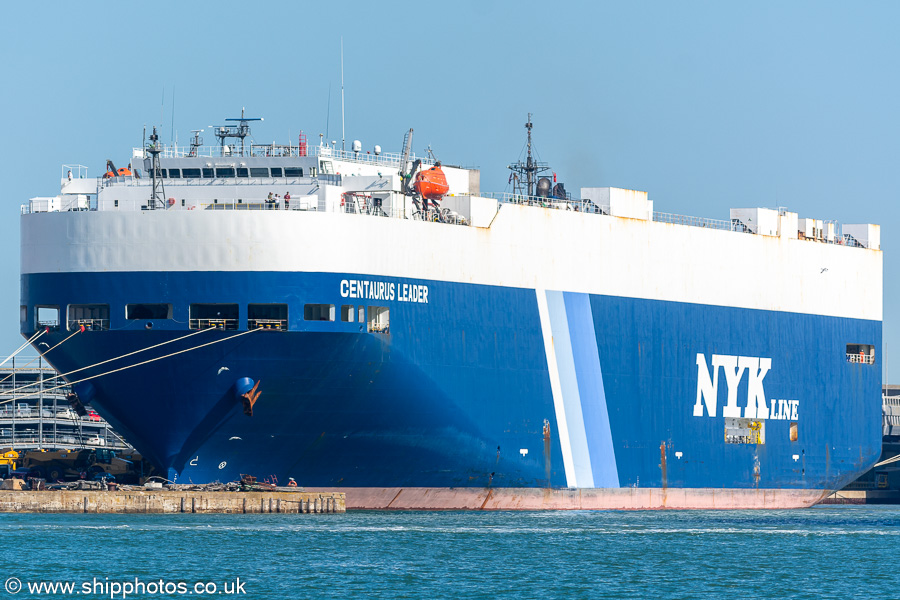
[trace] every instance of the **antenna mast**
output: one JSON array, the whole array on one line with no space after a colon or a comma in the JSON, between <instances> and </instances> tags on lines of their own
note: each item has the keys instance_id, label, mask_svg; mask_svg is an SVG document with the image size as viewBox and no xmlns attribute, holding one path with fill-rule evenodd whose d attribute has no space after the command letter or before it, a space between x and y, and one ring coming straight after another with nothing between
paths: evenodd
<instances>
[{"instance_id":1,"label":"antenna mast","mask_svg":"<svg viewBox=\"0 0 900 600\"><path fill-rule=\"evenodd\" d=\"M154 125L150 139L150 143L146 150L151 156L151 173L152 191L150 200L147 207L150 210L165 206L164 197L164 192L160 169L159 156L162 150L158 141L157 129Z\"/></svg>"},{"instance_id":2,"label":"antenna mast","mask_svg":"<svg viewBox=\"0 0 900 600\"><path fill-rule=\"evenodd\" d=\"M525 162L520 161L507 167L513 172L513 192L518 193L525 192L527 196L535 196L535 190L534 188L537 175L545 171L549 170L549 166L545 163L534 160L532 149L532 113L528 113L528 117L525 126L527 133L527 154ZM524 176L525 181L523 190L522 176Z\"/></svg>"},{"instance_id":3,"label":"antenna mast","mask_svg":"<svg viewBox=\"0 0 900 600\"><path fill-rule=\"evenodd\" d=\"M198 152L203 143L203 140L200 134L204 129L199 130L192 130L193 137L190 144L190 152L189 156L198 156Z\"/></svg>"},{"instance_id":4,"label":"antenna mast","mask_svg":"<svg viewBox=\"0 0 900 600\"><path fill-rule=\"evenodd\" d=\"M173 96L172 105L171 124L170 143L176 140L174 128L175 112L175 87L173 83Z\"/></svg>"},{"instance_id":5,"label":"antenna mast","mask_svg":"<svg viewBox=\"0 0 900 600\"><path fill-rule=\"evenodd\" d=\"M244 116L244 108L242 108L241 118L226 118L225 120L231 122L238 122L238 125L234 125L218 126L214 128L214 134L219 138L223 156L225 155L225 140L230 137L239 138L241 141L241 156L244 156L244 139L250 135L250 128L248 124L251 121L261 121L265 119L261 118L248 118Z\"/></svg>"},{"instance_id":6,"label":"antenna mast","mask_svg":"<svg viewBox=\"0 0 900 600\"><path fill-rule=\"evenodd\" d=\"M342 151L345 151L345 121L344 114L345 116L344 103L344 73L343 50L343 39L341 36L341 93L342 115Z\"/></svg>"}]
</instances>

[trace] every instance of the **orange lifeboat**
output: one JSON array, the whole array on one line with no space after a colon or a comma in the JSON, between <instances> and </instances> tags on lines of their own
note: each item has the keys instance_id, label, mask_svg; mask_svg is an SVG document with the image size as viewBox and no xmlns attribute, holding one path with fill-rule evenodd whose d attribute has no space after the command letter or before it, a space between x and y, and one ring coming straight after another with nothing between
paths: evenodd
<instances>
[{"instance_id":1,"label":"orange lifeboat","mask_svg":"<svg viewBox=\"0 0 900 600\"><path fill-rule=\"evenodd\" d=\"M107 171L103 177L106 178L113 178L117 176L131 176L132 174L130 168L122 168L116 169L112 161L108 159L107 162Z\"/></svg>"},{"instance_id":2,"label":"orange lifeboat","mask_svg":"<svg viewBox=\"0 0 900 600\"><path fill-rule=\"evenodd\" d=\"M440 167L440 163L436 163L434 166L417 174L413 186L417 193L427 200L440 200L450 190L444 173Z\"/></svg>"},{"instance_id":3,"label":"orange lifeboat","mask_svg":"<svg viewBox=\"0 0 900 600\"><path fill-rule=\"evenodd\" d=\"M130 170L126 168L118 168L116 172L108 171L104 174L104 178L112 178L118 176L129 176L132 174Z\"/></svg>"}]
</instances>

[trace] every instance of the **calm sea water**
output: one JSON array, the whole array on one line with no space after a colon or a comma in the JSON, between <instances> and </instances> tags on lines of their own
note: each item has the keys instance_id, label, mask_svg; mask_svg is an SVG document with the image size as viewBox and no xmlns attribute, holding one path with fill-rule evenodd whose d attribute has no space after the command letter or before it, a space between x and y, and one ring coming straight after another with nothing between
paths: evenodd
<instances>
[{"instance_id":1,"label":"calm sea water","mask_svg":"<svg viewBox=\"0 0 900 600\"><path fill-rule=\"evenodd\" d=\"M248 598L676 598L900 598L900 579L896 575L900 546L900 507L863 507L843 506L791 511L745 512L353 512L341 515L0 515L0 598L64 597L121 598L124 592L109 587L110 582L144 582L183 583L192 593L127 593L126 598L194 597L197 582L220 597L239 590ZM74 581L80 594L37 595L26 587L39 581ZM13 596L2 584L13 576L22 582L22 590ZM86 595L84 584L95 586Z\"/></svg>"}]
</instances>

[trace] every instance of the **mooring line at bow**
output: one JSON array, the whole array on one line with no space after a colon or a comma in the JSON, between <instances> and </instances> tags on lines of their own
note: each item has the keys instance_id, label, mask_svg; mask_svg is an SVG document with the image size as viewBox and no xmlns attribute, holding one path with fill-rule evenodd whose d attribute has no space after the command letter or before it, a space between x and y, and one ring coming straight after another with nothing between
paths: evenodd
<instances>
[{"instance_id":1,"label":"mooring line at bow","mask_svg":"<svg viewBox=\"0 0 900 600\"><path fill-rule=\"evenodd\" d=\"M62 384L54 387L44 388L36 393L28 394L21 396L17 396L8 400L0 401L0 405L24 399L37 397L42 394L54 391L69 386L133 368L147 364L184 353L189 352L208 346L233 339L258 331L265 331L262 329L251 329L244 332L189 348L134 364L122 367L81 379Z\"/></svg>"},{"instance_id":2,"label":"mooring line at bow","mask_svg":"<svg viewBox=\"0 0 900 600\"><path fill-rule=\"evenodd\" d=\"M42 380L44 384L54 381L85 370L93 368L150 350L168 344L189 338L195 335L209 331L214 331L213 327L197 331L190 334L169 340L102 361L64 373L58 374L52 377ZM42 384L39 380L38 382L27 384L11 390L11 394L17 392ZM45 356L52 348L44 353ZM58 344L53 348L60 346Z\"/></svg>"}]
</instances>

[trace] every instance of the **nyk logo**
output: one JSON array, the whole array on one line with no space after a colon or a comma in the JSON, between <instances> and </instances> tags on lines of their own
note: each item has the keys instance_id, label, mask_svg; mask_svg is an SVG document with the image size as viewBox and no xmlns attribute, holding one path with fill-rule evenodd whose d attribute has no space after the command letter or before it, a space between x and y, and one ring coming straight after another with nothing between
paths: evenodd
<instances>
[{"instance_id":1,"label":"nyk logo","mask_svg":"<svg viewBox=\"0 0 900 600\"><path fill-rule=\"evenodd\" d=\"M698 372L696 403L693 408L693 416L704 417L704 404L709 417L717 417L719 376L720 368L724 372L727 388L727 401L722 410L722 417L735 418L789 420L797 420L799 400L773 400L767 405L763 383L765 377L771 368L772 360L767 358L721 355L711 355L712 372L708 367L705 355L698 353L696 357ZM738 405L738 387L746 370L748 374L748 389L746 403L743 408Z\"/></svg>"}]
</instances>

